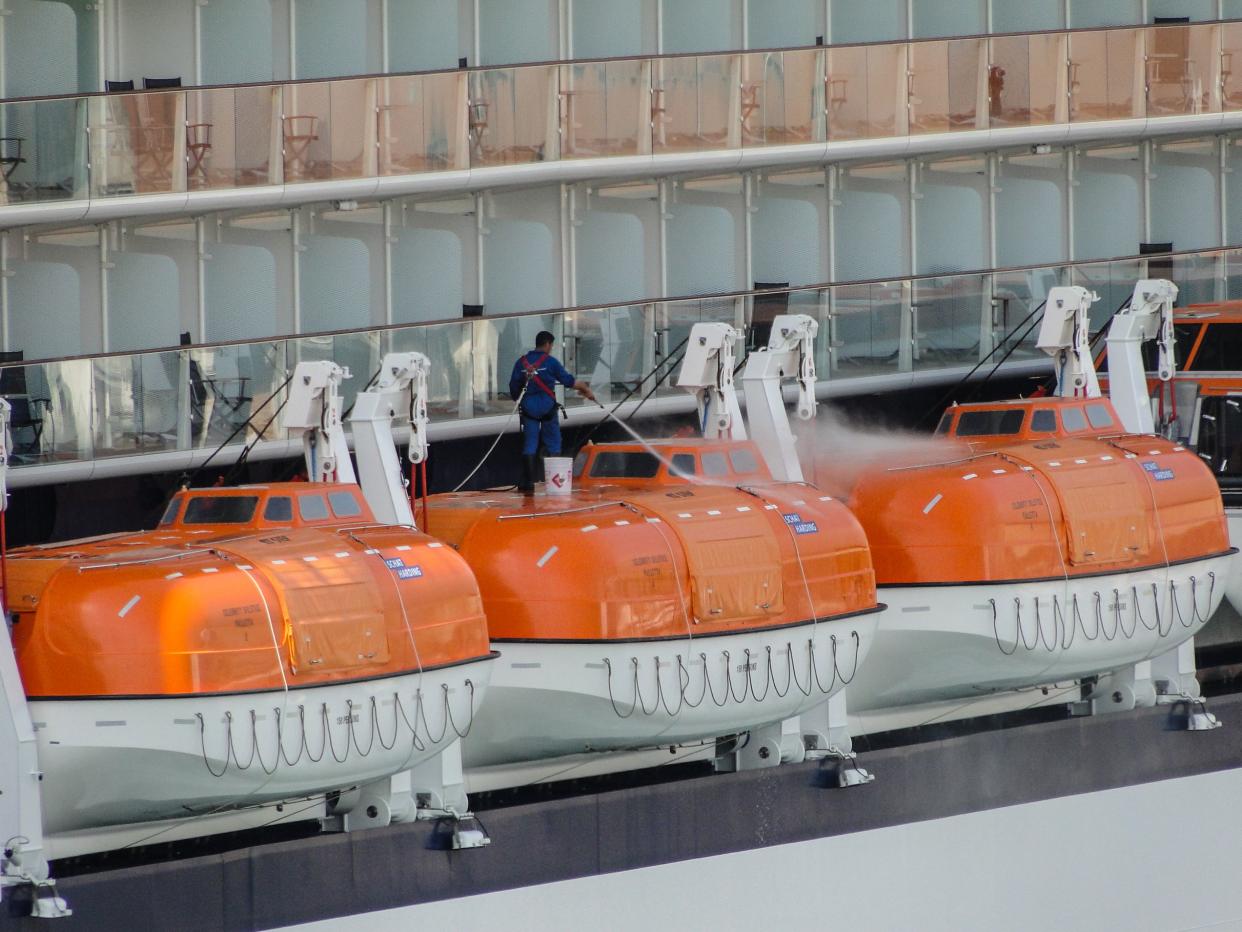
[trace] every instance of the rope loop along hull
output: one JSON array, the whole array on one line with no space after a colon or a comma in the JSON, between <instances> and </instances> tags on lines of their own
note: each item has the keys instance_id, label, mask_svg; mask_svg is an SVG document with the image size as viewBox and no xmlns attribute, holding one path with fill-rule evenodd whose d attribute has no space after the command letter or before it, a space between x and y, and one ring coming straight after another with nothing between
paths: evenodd
<instances>
[{"instance_id":1,"label":"rope loop along hull","mask_svg":"<svg viewBox=\"0 0 1242 932\"><path fill-rule=\"evenodd\" d=\"M1229 552L1173 565L1100 575L971 585L889 586L880 590L888 607L866 664L850 689L851 712L939 701L971 699L992 693L1076 680L1152 659L1173 649L1198 633L1222 602L1234 554Z\"/></svg>"},{"instance_id":2,"label":"rope loop along hull","mask_svg":"<svg viewBox=\"0 0 1242 932\"><path fill-rule=\"evenodd\" d=\"M570 642L525 641L497 643L501 652L485 704L462 748L466 765L472 768L587 752L657 747L732 735L795 716L821 705L860 675L872 646L881 608L848 616L717 636L655 640Z\"/></svg>"}]
</instances>

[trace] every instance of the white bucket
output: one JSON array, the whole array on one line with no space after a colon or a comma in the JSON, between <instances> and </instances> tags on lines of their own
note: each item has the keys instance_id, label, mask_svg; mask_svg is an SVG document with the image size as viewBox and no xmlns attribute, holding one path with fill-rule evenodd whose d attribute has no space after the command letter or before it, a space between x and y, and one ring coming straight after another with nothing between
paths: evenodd
<instances>
[{"instance_id":1,"label":"white bucket","mask_svg":"<svg viewBox=\"0 0 1242 932\"><path fill-rule=\"evenodd\" d=\"M568 457L544 457L545 492L549 495L569 496L572 490L572 475L573 459Z\"/></svg>"}]
</instances>

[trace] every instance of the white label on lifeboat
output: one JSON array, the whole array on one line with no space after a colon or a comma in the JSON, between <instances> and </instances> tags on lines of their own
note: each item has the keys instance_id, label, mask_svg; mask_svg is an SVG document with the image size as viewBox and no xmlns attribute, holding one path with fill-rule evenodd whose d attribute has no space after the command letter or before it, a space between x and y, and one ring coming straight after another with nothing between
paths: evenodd
<instances>
[{"instance_id":1,"label":"white label on lifeboat","mask_svg":"<svg viewBox=\"0 0 1242 932\"><path fill-rule=\"evenodd\" d=\"M421 578L423 574L421 566L417 566L404 567L397 570L397 575L399 579Z\"/></svg>"},{"instance_id":2,"label":"white label on lifeboat","mask_svg":"<svg viewBox=\"0 0 1242 932\"><path fill-rule=\"evenodd\" d=\"M819 531L816 523L812 521L813 522L803 522L793 525L794 531L799 535L815 533Z\"/></svg>"},{"instance_id":3,"label":"white label on lifeboat","mask_svg":"<svg viewBox=\"0 0 1242 932\"><path fill-rule=\"evenodd\" d=\"M405 567L404 559L398 557L386 558L384 561L388 569L396 570Z\"/></svg>"},{"instance_id":4,"label":"white label on lifeboat","mask_svg":"<svg viewBox=\"0 0 1242 932\"><path fill-rule=\"evenodd\" d=\"M783 513L782 517L787 525L796 525L802 523L802 519L799 513Z\"/></svg>"},{"instance_id":5,"label":"white label on lifeboat","mask_svg":"<svg viewBox=\"0 0 1242 932\"><path fill-rule=\"evenodd\" d=\"M1141 465L1144 470L1151 474L1153 479L1157 481L1166 481L1175 478L1174 470L1170 469L1161 469L1155 462L1143 462Z\"/></svg>"}]
</instances>

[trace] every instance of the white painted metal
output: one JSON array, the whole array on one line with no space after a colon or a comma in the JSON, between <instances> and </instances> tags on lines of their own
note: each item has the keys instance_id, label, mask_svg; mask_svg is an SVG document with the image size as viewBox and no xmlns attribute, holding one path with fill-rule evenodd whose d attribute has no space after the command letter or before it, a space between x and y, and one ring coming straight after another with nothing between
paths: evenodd
<instances>
[{"instance_id":1,"label":"white painted metal","mask_svg":"<svg viewBox=\"0 0 1242 932\"><path fill-rule=\"evenodd\" d=\"M430 759L452 745L469 728L487 687L494 660L487 658L435 670L345 683L244 694L125 699L35 700L29 702L45 777L42 785L47 832L62 833L244 808L278 800L303 797L384 780ZM392 819L414 818L413 801L392 799Z\"/></svg>"},{"instance_id":2,"label":"white painted metal","mask_svg":"<svg viewBox=\"0 0 1242 932\"><path fill-rule=\"evenodd\" d=\"M794 377L798 384L797 414L803 420L813 419L816 411L815 374L813 344L819 324L808 315L779 315L773 321L768 347L754 351L748 357L742 378L750 435L757 443L774 478L783 481L802 481L803 477L780 386L783 378Z\"/></svg>"},{"instance_id":3,"label":"white painted metal","mask_svg":"<svg viewBox=\"0 0 1242 932\"><path fill-rule=\"evenodd\" d=\"M1178 565L1088 577L964 586L902 586L882 588L881 599L889 606L871 652L849 690L851 709L859 711L951 699L968 700L1000 691L1026 688L1115 671L1160 657L1192 638L1219 606L1230 577L1231 554ZM1197 690L1192 671L1188 682L1171 683L1172 691Z\"/></svg>"},{"instance_id":4,"label":"white painted metal","mask_svg":"<svg viewBox=\"0 0 1242 932\"><path fill-rule=\"evenodd\" d=\"M1106 339L1110 397L1124 428L1131 433L1151 434L1155 432L1145 366L1141 351L1142 343L1156 338L1158 350L1157 376L1163 383L1171 380L1176 370L1175 348L1173 336L1173 306L1179 289L1167 280L1145 280L1136 283L1129 306L1115 314Z\"/></svg>"},{"instance_id":5,"label":"white painted metal","mask_svg":"<svg viewBox=\"0 0 1242 932\"><path fill-rule=\"evenodd\" d=\"M308 480L318 482L338 481L348 483L356 482L342 423L341 383L351 377L349 371L330 361L299 362L288 388L288 397L281 419L282 428L303 431L302 441Z\"/></svg>"},{"instance_id":6,"label":"white painted metal","mask_svg":"<svg viewBox=\"0 0 1242 932\"><path fill-rule=\"evenodd\" d=\"M735 344L745 336L742 331L725 322L695 323L690 335L679 371L677 385L695 396L697 413L703 436L710 439L724 438L745 439L746 432L734 386Z\"/></svg>"},{"instance_id":7,"label":"white painted metal","mask_svg":"<svg viewBox=\"0 0 1242 932\"><path fill-rule=\"evenodd\" d=\"M1080 286L1058 286L1049 289L1036 346L1053 358L1057 380L1056 395L1063 397L1079 396L1100 397L1100 391L1090 350L1088 310L1100 296Z\"/></svg>"},{"instance_id":8,"label":"white painted metal","mask_svg":"<svg viewBox=\"0 0 1242 932\"><path fill-rule=\"evenodd\" d=\"M357 394L350 419L358 465L359 483L377 521L386 524L414 525L414 519L397 455L393 427L394 418L408 415L410 426L408 457L412 464L424 462L428 452L427 379L430 363L422 353L386 353L374 386Z\"/></svg>"},{"instance_id":9,"label":"white painted metal","mask_svg":"<svg viewBox=\"0 0 1242 932\"><path fill-rule=\"evenodd\" d=\"M878 612L830 621L719 636L636 642L553 643L500 642L502 656L493 672L487 700L462 748L468 768L592 751L623 750L667 745L742 732L781 721L821 705L846 686L864 664L875 633Z\"/></svg>"}]
</instances>

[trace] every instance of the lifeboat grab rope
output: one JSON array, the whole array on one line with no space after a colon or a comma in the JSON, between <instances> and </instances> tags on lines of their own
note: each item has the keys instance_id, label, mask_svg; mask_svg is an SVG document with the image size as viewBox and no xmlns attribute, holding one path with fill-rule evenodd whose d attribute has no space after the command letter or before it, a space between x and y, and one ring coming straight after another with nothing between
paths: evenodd
<instances>
[{"instance_id":1,"label":"lifeboat grab rope","mask_svg":"<svg viewBox=\"0 0 1242 932\"><path fill-rule=\"evenodd\" d=\"M749 697L757 703L765 702L770 692L783 699L795 685L802 696L810 697L816 689L823 695L829 695L837 685L846 686L853 680L859 667L861 639L857 631L853 629L850 633L854 648L853 662L847 677L839 661L840 639L834 634L830 634L832 676L825 686L816 657L815 638L809 638L806 643L808 663L804 682L798 674L792 641L786 644L786 682L783 688L776 686L776 677L772 661L772 648L767 646L767 680L761 696L754 682L757 655L745 648L745 678L740 691L735 687L732 656L728 650L721 651L717 658L724 660L725 676L719 692L712 683L706 651L698 654L703 670L703 681L699 696L692 702L688 697L691 675L681 654L676 655L679 700L675 711L666 699L660 668L669 664L655 656L655 698L650 703L644 698L640 676L641 663L635 655L630 658L630 681L633 698L628 710L619 703L613 686L614 672L611 659L606 657L602 661L606 671L609 700L615 714L622 719L628 719L641 709L644 716L652 716L662 708L671 717L675 717L686 707L697 710L708 697L717 708L724 708L730 700L741 706Z\"/></svg>"},{"instance_id":2,"label":"lifeboat grab rope","mask_svg":"<svg viewBox=\"0 0 1242 932\"><path fill-rule=\"evenodd\" d=\"M1161 610L1162 599L1158 582L1151 583L1154 622L1148 620L1140 606L1138 585L1131 585L1132 610L1130 627L1128 631L1123 619L1120 590L1113 589L1112 613L1114 623L1110 634L1104 622L1103 598L1098 590L1093 593L1096 625L1093 632L1089 632L1079 606L1077 592L1072 595L1069 621L1056 593L1052 594L1052 611L1051 638L1045 633L1040 606L1040 596L1035 598L1035 629L1029 638L1023 618L1021 597L1014 597L1015 630L1011 646L1007 648L999 632L999 612L995 598L987 600L992 613L994 639L998 649L1004 656L1012 656L1020 646L1031 652L1042 646L1050 653L1058 648L1064 652L1072 647L1080 629L1086 641L1093 642L1102 636L1106 642L1113 642L1120 634L1126 641L1134 638L1140 625L1160 638L1168 637L1175 627L1174 619L1188 630L1205 623L1209 619L1199 607L1198 594L1198 578L1192 574L1188 579L1190 590L1190 612L1185 612L1181 607L1175 579L1168 579L1168 594L1170 607L1166 613ZM1216 576L1215 571L1209 571L1208 604L1210 609L1214 595ZM1168 627L1163 621L1167 615Z\"/></svg>"},{"instance_id":3,"label":"lifeboat grab rope","mask_svg":"<svg viewBox=\"0 0 1242 932\"><path fill-rule=\"evenodd\" d=\"M203 713L194 713L200 728L200 748L205 766L214 778L223 778L231 768L244 773L257 763L266 776L272 776L281 766L295 767L305 758L309 764L318 764L328 752L337 764L347 763L353 751L362 759L374 752L376 740L385 752L396 746L404 725L409 732L412 750L420 752L444 742L451 728L456 738L465 738L470 732L475 715L475 685L469 677L463 681L469 693L469 718L464 728L459 727L453 711L449 685L441 683L441 694L444 712L440 734L433 737L422 690L415 690L413 714L408 713L399 693L393 692L394 711L391 738L386 741L379 717L379 700L374 695L370 699L370 723L368 743L364 751L355 727L355 712L363 707L347 698L344 718L346 729L342 751L338 752L337 740L332 735L331 712L327 703L321 703L318 718L323 729L318 754L312 752L307 725L307 709L303 703L298 706L299 733L296 755L291 760L285 737L285 722L288 718L278 706L273 709L276 726L275 746L270 767L261 750L257 710L248 710L251 744L247 758L243 763L234 736L235 717L231 711L225 711L226 746L221 769L214 768L207 750L206 721Z\"/></svg>"}]
</instances>

